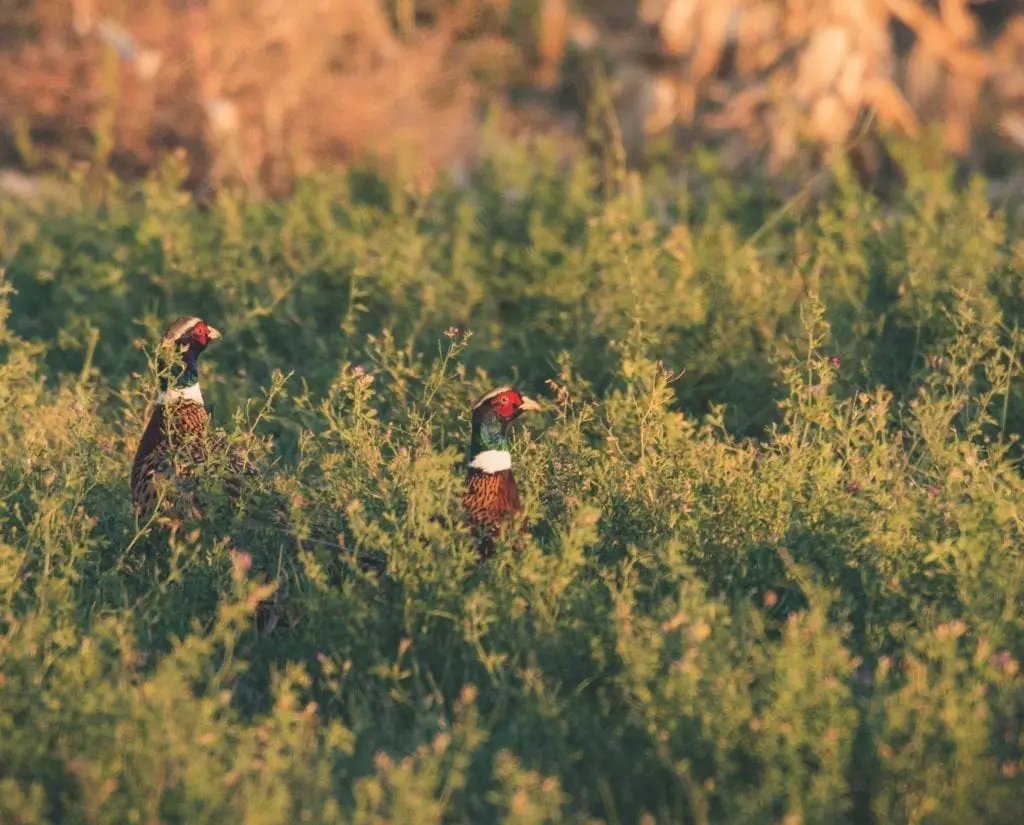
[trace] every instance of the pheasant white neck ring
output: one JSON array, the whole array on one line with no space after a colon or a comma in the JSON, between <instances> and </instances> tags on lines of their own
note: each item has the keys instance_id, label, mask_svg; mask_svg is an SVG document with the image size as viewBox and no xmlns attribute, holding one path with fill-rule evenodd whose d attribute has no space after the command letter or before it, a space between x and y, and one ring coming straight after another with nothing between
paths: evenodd
<instances>
[{"instance_id":1,"label":"pheasant white neck ring","mask_svg":"<svg viewBox=\"0 0 1024 825\"><path fill-rule=\"evenodd\" d=\"M189 402L202 406L204 403L200 387L198 383L194 383L184 387L172 387L159 393L157 399L158 404Z\"/></svg>"},{"instance_id":2,"label":"pheasant white neck ring","mask_svg":"<svg viewBox=\"0 0 1024 825\"><path fill-rule=\"evenodd\" d=\"M511 469L511 457L509 452L505 450L486 450L477 454L470 463L470 467L489 474L497 473Z\"/></svg>"}]
</instances>

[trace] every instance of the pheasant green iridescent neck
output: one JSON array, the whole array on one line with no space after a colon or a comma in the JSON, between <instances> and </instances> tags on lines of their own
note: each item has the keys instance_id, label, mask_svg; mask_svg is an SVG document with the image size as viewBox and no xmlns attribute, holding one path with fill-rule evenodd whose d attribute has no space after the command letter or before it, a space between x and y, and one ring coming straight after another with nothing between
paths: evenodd
<instances>
[{"instance_id":1,"label":"pheasant green iridescent neck","mask_svg":"<svg viewBox=\"0 0 1024 825\"><path fill-rule=\"evenodd\" d=\"M175 388L186 388L197 384L199 380L198 361L199 353L190 348L183 355L181 360L168 367L162 358L158 361L159 387L161 392L167 392L172 382Z\"/></svg>"},{"instance_id":2,"label":"pheasant green iridescent neck","mask_svg":"<svg viewBox=\"0 0 1024 825\"><path fill-rule=\"evenodd\" d=\"M470 450L470 461L484 451L507 451L511 448L508 436L508 422L500 420L493 412L487 411L482 417L474 417Z\"/></svg>"}]
</instances>

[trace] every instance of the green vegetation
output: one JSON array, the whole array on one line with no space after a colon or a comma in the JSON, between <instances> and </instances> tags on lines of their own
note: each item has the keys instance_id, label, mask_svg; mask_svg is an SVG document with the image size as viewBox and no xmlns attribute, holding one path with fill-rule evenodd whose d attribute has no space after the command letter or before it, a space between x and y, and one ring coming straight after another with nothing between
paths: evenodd
<instances>
[{"instance_id":1,"label":"green vegetation","mask_svg":"<svg viewBox=\"0 0 1024 825\"><path fill-rule=\"evenodd\" d=\"M491 159L469 191L442 187L426 196L366 172L304 182L286 203L251 203L225 196L202 209L181 192L176 164L139 186L71 182L64 202L0 204L0 242L6 262L0 352L0 822L307 822L1012 823L1024 808L1023 493L1015 436L1024 430L1019 328L1024 316L1024 243L986 202L981 182L959 188L950 175L915 170L895 203L877 204L838 167L831 194L810 206L784 208L762 190L731 187L709 164L689 189L656 176L603 186L595 167L580 163L567 172L545 153ZM209 484L213 516L173 534L137 524L129 504L128 469L154 389L152 347L167 321L181 313L200 314L226 335L204 355L202 384L216 422L251 447L265 472L236 510ZM457 518L470 399L511 379L549 406L518 428L513 457L534 529L525 549L476 566L471 541L431 517ZM271 577L296 622L261 636L251 622L255 600L268 597ZM306 539L312 529L389 563L380 583L333 546ZM291 507L291 537L265 515L276 500Z\"/></svg>"}]
</instances>

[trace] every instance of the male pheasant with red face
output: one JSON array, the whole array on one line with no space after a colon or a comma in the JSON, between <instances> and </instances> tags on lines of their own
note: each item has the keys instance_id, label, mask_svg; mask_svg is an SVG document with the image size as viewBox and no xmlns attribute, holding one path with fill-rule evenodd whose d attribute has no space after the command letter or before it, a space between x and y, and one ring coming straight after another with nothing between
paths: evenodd
<instances>
[{"instance_id":1,"label":"male pheasant with red face","mask_svg":"<svg viewBox=\"0 0 1024 825\"><path fill-rule=\"evenodd\" d=\"M164 510L175 505L169 490L160 484L161 479L185 479L193 476L203 467L220 460L227 463L227 493L234 499L240 490L240 476L255 474L255 469L241 456L228 450L222 439L212 436L199 382L199 358L210 342L221 338L221 334L199 317L185 316L176 320L169 326L162 339L158 358L159 374L159 394L134 458L131 475L131 491L134 508L140 516L150 514L159 502Z\"/></svg>"},{"instance_id":2,"label":"male pheasant with red face","mask_svg":"<svg viewBox=\"0 0 1024 825\"><path fill-rule=\"evenodd\" d=\"M478 538L480 555L485 558L493 554L495 538L504 530L509 529L525 532L526 524L522 516L523 508L517 485L511 469L509 430L511 423L524 412L541 410L540 404L510 387L501 387L484 394L472 407L472 435L463 503L467 521Z\"/></svg>"}]
</instances>

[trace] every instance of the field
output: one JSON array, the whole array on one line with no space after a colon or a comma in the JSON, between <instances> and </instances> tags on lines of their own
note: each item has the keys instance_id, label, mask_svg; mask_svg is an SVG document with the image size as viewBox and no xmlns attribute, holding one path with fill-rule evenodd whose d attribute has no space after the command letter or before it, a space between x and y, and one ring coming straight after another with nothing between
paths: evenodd
<instances>
[{"instance_id":1,"label":"field","mask_svg":"<svg viewBox=\"0 0 1024 825\"><path fill-rule=\"evenodd\" d=\"M780 202L770 188L732 184L702 157L687 187L654 170L642 178L609 176L582 160L567 169L543 147L529 153L492 152L468 189L443 184L428 193L363 169L304 180L288 200L255 202L225 194L203 207L192 204L175 161L138 185L72 177L46 202L0 202L0 301L0 822L489 823L1016 823L1024 806L1024 553L1024 492L1017 439L1024 427L1020 356L1024 341L1024 235L986 200L985 182L916 167L914 147L900 149L908 184L885 205L864 193L840 165L825 196ZM264 469L236 508L209 483L207 518L172 533L136 520L129 503L128 469L154 392L153 344L172 317L198 313L225 334L203 357L202 387L215 419ZM471 399L511 380L547 407L517 427L513 458L532 526L527 545L480 566L457 521ZM259 634L252 612L262 597L286 608L290 624ZM380 581L352 561L356 553L387 560ZM284 502L289 527L267 516Z\"/></svg>"}]
</instances>

